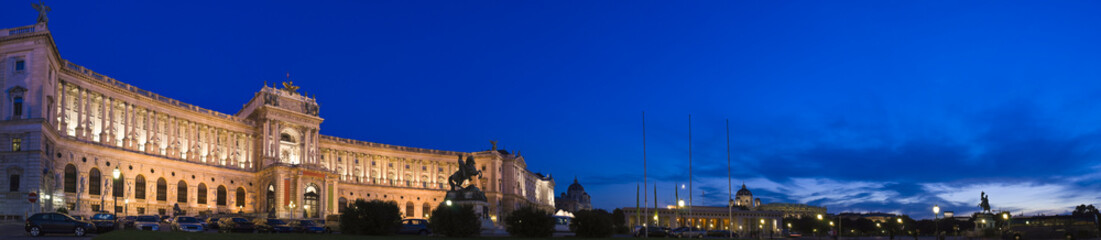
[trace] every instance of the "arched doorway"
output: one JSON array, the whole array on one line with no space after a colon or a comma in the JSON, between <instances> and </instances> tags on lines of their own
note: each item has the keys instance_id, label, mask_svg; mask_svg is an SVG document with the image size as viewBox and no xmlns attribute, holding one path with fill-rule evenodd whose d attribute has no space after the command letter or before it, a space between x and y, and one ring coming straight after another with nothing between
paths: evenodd
<instances>
[{"instance_id":1,"label":"arched doorway","mask_svg":"<svg viewBox=\"0 0 1101 240\"><path fill-rule=\"evenodd\" d=\"M320 195L317 187L313 185L308 185L303 196L303 212L304 210L303 218L318 218L318 212L320 207L319 203L320 203L319 199Z\"/></svg>"},{"instance_id":2,"label":"arched doorway","mask_svg":"<svg viewBox=\"0 0 1101 240\"><path fill-rule=\"evenodd\" d=\"M265 203L267 208L268 217L270 218L274 218L275 217L276 207L276 195L274 185L269 185L266 192L266 199Z\"/></svg>"},{"instance_id":3,"label":"arched doorway","mask_svg":"<svg viewBox=\"0 0 1101 240\"><path fill-rule=\"evenodd\" d=\"M406 207L406 211L405 216L408 217L413 217L415 216L414 213L415 210L414 205L412 202L407 202Z\"/></svg>"},{"instance_id":4,"label":"arched doorway","mask_svg":"<svg viewBox=\"0 0 1101 240\"><path fill-rule=\"evenodd\" d=\"M339 213L343 213L345 209L346 209L348 204L348 200L345 198L344 197L340 197L338 200L338 209Z\"/></svg>"},{"instance_id":5,"label":"arched doorway","mask_svg":"<svg viewBox=\"0 0 1101 240\"><path fill-rule=\"evenodd\" d=\"M431 207L427 202L422 204L422 214L425 219L429 218L429 214L431 213Z\"/></svg>"}]
</instances>

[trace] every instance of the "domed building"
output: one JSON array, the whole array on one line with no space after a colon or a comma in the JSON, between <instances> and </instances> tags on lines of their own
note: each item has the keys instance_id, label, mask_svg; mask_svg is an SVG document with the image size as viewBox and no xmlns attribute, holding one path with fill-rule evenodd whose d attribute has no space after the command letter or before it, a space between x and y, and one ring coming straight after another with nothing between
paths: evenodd
<instances>
[{"instance_id":1,"label":"domed building","mask_svg":"<svg viewBox=\"0 0 1101 240\"><path fill-rule=\"evenodd\" d=\"M743 182L742 188L736 192L734 202L734 206L744 207L748 209L753 209L757 204L753 200L753 196L751 192L747 188ZM758 202L759 204L759 199Z\"/></svg>"},{"instance_id":2,"label":"domed building","mask_svg":"<svg viewBox=\"0 0 1101 240\"><path fill-rule=\"evenodd\" d=\"M580 185L575 177L574 182L570 185L565 193L561 193L560 197L555 200L556 209L565 210L571 212L576 212L582 210L588 210L592 209L590 197L585 191L582 185Z\"/></svg>"}]
</instances>

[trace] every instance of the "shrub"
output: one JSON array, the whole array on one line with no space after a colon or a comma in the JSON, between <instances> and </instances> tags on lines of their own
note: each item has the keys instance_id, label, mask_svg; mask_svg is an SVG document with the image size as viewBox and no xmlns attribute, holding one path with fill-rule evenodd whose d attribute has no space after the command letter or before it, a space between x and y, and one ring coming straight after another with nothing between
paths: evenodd
<instances>
[{"instance_id":1,"label":"shrub","mask_svg":"<svg viewBox=\"0 0 1101 240\"><path fill-rule=\"evenodd\" d=\"M433 233L440 234L449 237L469 237L479 234L481 229L481 222L475 214L472 206L468 205L458 205L448 206L441 204L433 211L429 220L429 228Z\"/></svg>"},{"instance_id":2,"label":"shrub","mask_svg":"<svg viewBox=\"0 0 1101 240\"><path fill-rule=\"evenodd\" d=\"M57 213L69 214L69 212L66 207L61 207L57 209L56 210Z\"/></svg>"},{"instance_id":3,"label":"shrub","mask_svg":"<svg viewBox=\"0 0 1101 240\"><path fill-rule=\"evenodd\" d=\"M627 226L626 221L625 212L619 208L615 208L612 213L612 217L615 233L624 234L628 233L629 229Z\"/></svg>"},{"instance_id":4,"label":"shrub","mask_svg":"<svg viewBox=\"0 0 1101 240\"><path fill-rule=\"evenodd\" d=\"M576 235L579 237L593 237L598 238L611 236L613 232L613 223L611 214L606 211L601 209L595 210L582 210L575 213L575 217L570 227L575 230Z\"/></svg>"},{"instance_id":5,"label":"shrub","mask_svg":"<svg viewBox=\"0 0 1101 240\"><path fill-rule=\"evenodd\" d=\"M361 200L357 200L346 209L340 219L341 231L346 234L388 235L396 233L401 225L401 216L399 207L394 201L386 202L378 200L365 201Z\"/></svg>"},{"instance_id":6,"label":"shrub","mask_svg":"<svg viewBox=\"0 0 1101 240\"><path fill-rule=\"evenodd\" d=\"M547 212L530 207L523 207L512 212L505 220L507 226L506 230L511 236L528 237L551 237L554 231L555 219Z\"/></svg>"}]
</instances>

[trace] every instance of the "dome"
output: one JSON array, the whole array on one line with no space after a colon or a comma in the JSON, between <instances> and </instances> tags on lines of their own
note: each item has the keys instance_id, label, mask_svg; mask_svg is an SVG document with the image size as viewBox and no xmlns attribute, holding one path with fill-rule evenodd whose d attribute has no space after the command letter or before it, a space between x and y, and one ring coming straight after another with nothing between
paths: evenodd
<instances>
[{"instance_id":1,"label":"dome","mask_svg":"<svg viewBox=\"0 0 1101 240\"><path fill-rule=\"evenodd\" d=\"M738 192L737 190L736 196L752 196L752 193L747 189L745 184L743 183L742 187Z\"/></svg>"},{"instance_id":2,"label":"dome","mask_svg":"<svg viewBox=\"0 0 1101 240\"><path fill-rule=\"evenodd\" d=\"M576 178L575 178L572 184L568 186L568 190L566 191L573 192L584 192L584 188L579 184Z\"/></svg>"}]
</instances>

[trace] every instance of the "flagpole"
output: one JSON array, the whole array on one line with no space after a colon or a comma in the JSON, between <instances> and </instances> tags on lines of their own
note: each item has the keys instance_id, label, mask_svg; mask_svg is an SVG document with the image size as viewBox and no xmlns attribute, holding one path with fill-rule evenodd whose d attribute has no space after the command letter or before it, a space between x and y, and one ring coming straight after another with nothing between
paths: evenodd
<instances>
[{"instance_id":1,"label":"flagpole","mask_svg":"<svg viewBox=\"0 0 1101 240\"><path fill-rule=\"evenodd\" d=\"M658 208L657 191L657 187L655 183L654 188L654 202L655 218L658 214ZM660 221L657 220L659 219L655 219L655 227L656 227L660 225Z\"/></svg>"},{"instance_id":2,"label":"flagpole","mask_svg":"<svg viewBox=\"0 0 1101 240\"><path fill-rule=\"evenodd\" d=\"M692 160L691 129L691 116L689 113L688 120L688 127L689 127L688 135L689 165L689 187L688 192L689 192L688 215L689 217L693 217L692 213L693 197L692 192L693 188L692 167ZM695 221L692 222L695 223Z\"/></svg>"},{"instance_id":3,"label":"flagpole","mask_svg":"<svg viewBox=\"0 0 1101 240\"><path fill-rule=\"evenodd\" d=\"M643 146L644 174L644 178L643 189L646 189L648 185L647 178L647 167L646 144L645 120L645 113L643 110L642 115L642 134ZM644 199L643 197L644 203L649 200L646 196L645 190L643 190ZM649 209L645 209L644 212L647 217L649 213ZM648 233L644 235L644 238L648 238ZM644 204L644 207L649 204ZM645 217L642 219L646 220Z\"/></svg>"},{"instance_id":4,"label":"flagpole","mask_svg":"<svg viewBox=\"0 0 1101 240\"><path fill-rule=\"evenodd\" d=\"M636 224L637 224L641 225L640 216L641 216L641 212L639 194L639 185L636 181L636 214L635 212L636 220Z\"/></svg>"},{"instance_id":5,"label":"flagpole","mask_svg":"<svg viewBox=\"0 0 1101 240\"><path fill-rule=\"evenodd\" d=\"M679 198L679 183L675 183L675 187L674 185L675 193L675 202L673 203L675 207L676 211L675 210L675 215L677 226L675 227L680 227L681 225L681 220L679 215L682 207L684 207L680 205L681 200Z\"/></svg>"},{"instance_id":6,"label":"flagpole","mask_svg":"<svg viewBox=\"0 0 1101 240\"><path fill-rule=\"evenodd\" d=\"M732 186L731 163L730 135L729 124L729 119L726 119L727 150L728 170L728 199L732 199ZM733 238L732 210L732 204L728 201L728 232L731 238Z\"/></svg>"}]
</instances>

